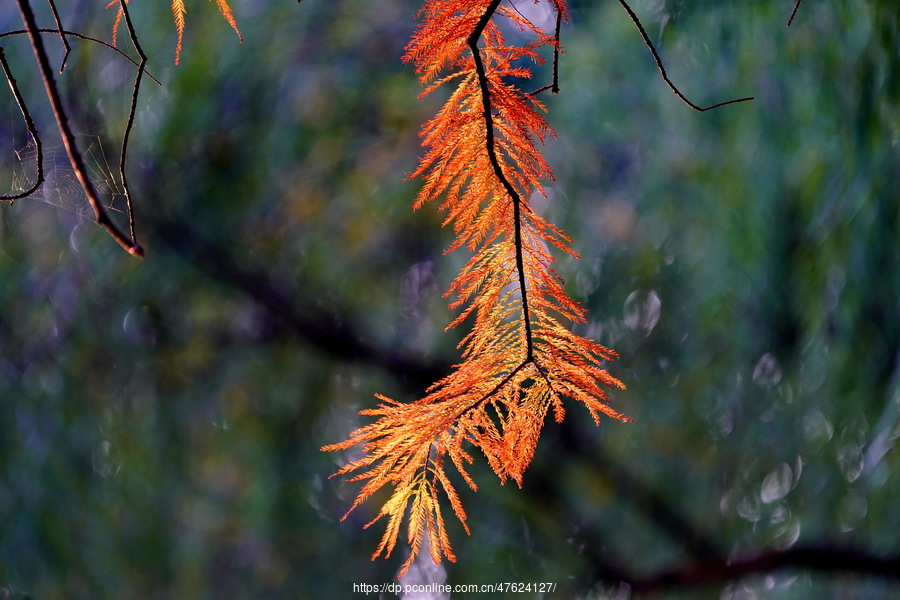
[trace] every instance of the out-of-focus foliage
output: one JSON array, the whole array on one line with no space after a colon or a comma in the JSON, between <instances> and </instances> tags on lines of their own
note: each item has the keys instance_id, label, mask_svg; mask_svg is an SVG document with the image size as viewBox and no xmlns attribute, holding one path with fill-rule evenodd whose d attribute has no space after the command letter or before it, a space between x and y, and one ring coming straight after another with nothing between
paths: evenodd
<instances>
[{"instance_id":1,"label":"out-of-focus foliage","mask_svg":"<svg viewBox=\"0 0 900 600\"><path fill-rule=\"evenodd\" d=\"M420 100L413 70L400 62L418 3L395 0L285 3L237 0L231 4L245 41L240 45L211 2L192 7L180 66L171 65L175 39L167 6L148 1L130 4L153 73L164 86L145 82L129 159L145 260L131 259L89 221L87 207L71 185L23 36L1 40L49 151L48 182L42 197L0 207L0 589L12 598L353 598L353 584L390 582L403 558L369 562L380 532L361 529L376 507L338 523L358 488L329 476L340 461L317 448L347 436L376 391L414 400L431 381L414 368L448 370L459 333L441 331L450 318L441 295L465 257L441 255L449 240L434 209L409 210L419 184L401 180L417 164L419 127L441 99ZM878 556L898 556L900 409L900 149L900 11L893 0L803 2L790 30L784 26L793 2L643 2L633 4L680 89L699 104L752 94L755 101L700 114L689 111L665 86L627 15L614 3L574 2L572 23L564 28L559 95L545 98L558 136L546 149L557 176L543 213L566 232L583 258L558 262L570 295L586 303L592 322L577 331L621 352L610 371L629 386L613 400L636 423L595 426L573 405L566 427L549 424L521 490L497 484L482 463L473 468L481 493L465 495L473 536L451 530L459 563L410 572L429 581L469 584L538 580L558 583L553 598L627 597L615 576L645 577L713 556L736 556L803 546L863 548ZM59 83L97 180L119 207L113 176L134 69L103 47L72 40L73 52ZM882 598L898 590L877 577L788 569L702 589L669 592L671 598ZM0 171L9 185L29 171L27 139L12 97L0 94ZM60 7L67 28L107 39L115 16L99 2ZM1 31L22 28L11 2L0 9ZM353 332L364 352L325 332ZM42 24L50 25L49 11L35 3ZM63 52L51 35L46 41L58 60Z\"/></svg>"}]
</instances>

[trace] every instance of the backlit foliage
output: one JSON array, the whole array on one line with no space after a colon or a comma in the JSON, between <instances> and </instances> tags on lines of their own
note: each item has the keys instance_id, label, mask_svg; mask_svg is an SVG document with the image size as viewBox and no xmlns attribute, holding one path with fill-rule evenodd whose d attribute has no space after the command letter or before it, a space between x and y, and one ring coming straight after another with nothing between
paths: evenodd
<instances>
[{"instance_id":1,"label":"backlit foliage","mask_svg":"<svg viewBox=\"0 0 900 600\"><path fill-rule=\"evenodd\" d=\"M184 0L172 0L171 8L177 32L177 39L175 64L179 63L181 54L184 31L186 22L185 17L187 10ZM227 0L215 0L220 11L228 23L238 35L239 40L243 40L232 11ZM123 13L121 6L118 11L113 29L113 38L114 44ZM120 0L112 0L106 8L120 4Z\"/></svg>"},{"instance_id":2,"label":"backlit foliage","mask_svg":"<svg viewBox=\"0 0 900 600\"><path fill-rule=\"evenodd\" d=\"M602 367L616 354L598 343L572 333L564 323L585 323L585 310L565 294L561 280L552 267L552 250L575 256L567 237L537 213L528 198L544 193L541 182L554 177L538 148L552 132L543 116L544 105L518 86L532 76L528 63L538 63L540 47L556 48L559 40L534 26L512 5L500 6L500 0L427 0L419 14L421 24L408 47L406 59L415 65L426 94L445 84L456 85L448 101L422 131L426 152L414 176L425 180L414 207L441 198L441 208L457 236L449 251L463 248L473 254L449 289L450 307L461 311L447 328L470 322L472 327L461 343L462 360L448 376L434 384L420 400L407 404L379 395L382 404L360 412L376 421L354 431L346 441L326 446L324 450L346 450L360 444L365 454L337 471L364 483L350 511L386 485L394 491L371 524L387 516L387 529L373 558L393 551L407 514L406 541L412 550L400 573L405 572L427 540L432 558L437 563L442 555L454 561L439 500L442 494L468 533L466 515L446 467L451 464L470 488L478 488L466 469L478 449L503 482L510 477L519 484L533 456L548 411L559 422L564 418L564 397L582 403L598 424L601 414L628 420L609 406L605 387L625 387ZM528 34L531 42L513 45L502 32L512 26ZM552 5L564 18L565 0L553 0Z\"/></svg>"}]
</instances>

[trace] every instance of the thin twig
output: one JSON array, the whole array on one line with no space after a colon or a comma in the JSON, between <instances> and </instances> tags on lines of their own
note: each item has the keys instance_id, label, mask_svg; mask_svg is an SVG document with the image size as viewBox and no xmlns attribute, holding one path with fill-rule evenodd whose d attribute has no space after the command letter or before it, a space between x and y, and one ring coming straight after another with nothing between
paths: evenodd
<instances>
[{"instance_id":1,"label":"thin twig","mask_svg":"<svg viewBox=\"0 0 900 600\"><path fill-rule=\"evenodd\" d=\"M130 132L133 126L137 105L141 80L147 59L140 45L129 14L126 0L119 0L124 15L127 28L136 51L141 59L135 79L129 113L123 136L119 167L121 180L125 194L130 233L133 243L137 243L132 199L126 176L126 156Z\"/></svg>"},{"instance_id":2,"label":"thin twig","mask_svg":"<svg viewBox=\"0 0 900 600\"><path fill-rule=\"evenodd\" d=\"M69 55L71 51L71 48L66 37L54 0L48 0L51 9L57 26L57 30L60 36L62 42L65 49L65 53L60 66L59 73L63 73Z\"/></svg>"},{"instance_id":3,"label":"thin twig","mask_svg":"<svg viewBox=\"0 0 900 600\"><path fill-rule=\"evenodd\" d=\"M556 20L554 40L554 52L552 64L552 83L533 91L527 95L534 96L549 89L555 94L559 94L559 86L558 71L560 48L560 37L562 17L562 12L557 4L556 13Z\"/></svg>"},{"instance_id":4,"label":"thin twig","mask_svg":"<svg viewBox=\"0 0 900 600\"><path fill-rule=\"evenodd\" d=\"M37 171L36 178L31 188L21 193L12 195L6 194L0 196L0 200L9 201L11 204L15 200L27 197L34 193L40 187L44 181L43 160L43 154L42 143L34 122L30 115L24 100L19 90L5 57L5 54L2 47L0 47L0 65L1 65L15 99L21 111L28 131L34 141L37 151L36 155Z\"/></svg>"},{"instance_id":5,"label":"thin twig","mask_svg":"<svg viewBox=\"0 0 900 600\"><path fill-rule=\"evenodd\" d=\"M669 78L663 65L662 61L637 16L628 4L623 0L617 0L624 8L639 31L646 45L651 52L664 81L675 94L679 98L686 104L698 112L702 112L731 104L753 100L753 97L748 97L730 100L705 107L700 107L689 100L682 94Z\"/></svg>"},{"instance_id":6,"label":"thin twig","mask_svg":"<svg viewBox=\"0 0 900 600\"><path fill-rule=\"evenodd\" d=\"M789 19L787 23L787 27L790 27L802 0L796 0L796 2L790 15Z\"/></svg>"},{"instance_id":7,"label":"thin twig","mask_svg":"<svg viewBox=\"0 0 900 600\"><path fill-rule=\"evenodd\" d=\"M93 209L98 225L104 227L111 237L133 256L143 257L143 250L141 246L125 236L109 216L90 178L72 132L51 70L45 48L37 27L34 15L28 0L16 0L38 64L41 77L71 165Z\"/></svg>"},{"instance_id":8,"label":"thin twig","mask_svg":"<svg viewBox=\"0 0 900 600\"><path fill-rule=\"evenodd\" d=\"M101 40L76 32L66 30L62 32L67 36L73 37L85 41L94 42L114 51L121 56L130 62L136 67L141 66L126 54L114 46ZM0 33L0 39L15 35L29 34L28 30L13 30ZM38 28L37 33L58 33L56 29ZM161 82L153 76L150 72L145 70L145 74L153 80L157 84L162 86Z\"/></svg>"}]
</instances>

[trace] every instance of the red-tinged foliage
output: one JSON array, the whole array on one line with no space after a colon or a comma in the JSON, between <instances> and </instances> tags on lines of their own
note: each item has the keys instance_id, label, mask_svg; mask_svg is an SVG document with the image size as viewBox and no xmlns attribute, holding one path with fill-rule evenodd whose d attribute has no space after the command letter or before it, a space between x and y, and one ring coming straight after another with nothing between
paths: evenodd
<instances>
[{"instance_id":1,"label":"red-tinged foliage","mask_svg":"<svg viewBox=\"0 0 900 600\"><path fill-rule=\"evenodd\" d=\"M498 0L427 0L418 16L423 20L407 50L406 60L414 63L426 93L453 81L456 86L447 102L422 131L426 153L413 177L425 178L414 207L438 199L457 236L450 251L464 247L474 254L448 290L452 309L462 309L449 328L471 320L472 328L461 342L462 360L448 376L434 384L420 401L406 404L379 395L382 405L360 412L377 420L354 431L346 441L322 448L331 452L361 445L365 457L345 465L335 475L348 474L364 484L350 511L388 484L394 491L373 522L388 516L388 526L374 557L394 550L403 520L408 512L407 541L412 551L400 571L402 575L417 557L427 533L432 558L454 560L438 500L442 491L467 532L466 515L444 468L448 459L473 491L477 487L465 468L474 459L467 448L479 449L502 481L510 478L519 483L534 454L547 413L552 409L556 422L564 419L564 397L583 403L598 424L601 414L628 420L608 405L607 387L625 387L602 367L616 355L600 344L574 334L559 321L585 322L584 309L566 295L551 262L550 246L574 256L567 237L535 212L527 198L544 193L541 182L554 177L538 148L552 132L543 116L544 106L513 83L531 77L527 62L540 62L539 47L558 43ZM520 46L510 45L500 29L502 19L533 35L533 42ZM565 13L565 0L554 0L555 9Z\"/></svg>"}]
</instances>

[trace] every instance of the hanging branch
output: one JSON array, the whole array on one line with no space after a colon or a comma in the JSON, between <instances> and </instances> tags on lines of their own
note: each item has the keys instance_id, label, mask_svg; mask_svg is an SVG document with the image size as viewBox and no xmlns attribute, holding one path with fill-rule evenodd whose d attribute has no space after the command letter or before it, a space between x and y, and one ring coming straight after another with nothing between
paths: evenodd
<instances>
[{"instance_id":1,"label":"hanging branch","mask_svg":"<svg viewBox=\"0 0 900 600\"><path fill-rule=\"evenodd\" d=\"M686 104L698 112L703 112L727 105L737 103L753 100L753 97L748 97L730 100L705 107L700 107L689 100L683 95L669 78L667 74L661 59L637 16L628 4L623 0L618 0L626 11L638 30L643 39L645 44L651 52L664 81L675 94L679 98Z\"/></svg>"},{"instance_id":2,"label":"hanging branch","mask_svg":"<svg viewBox=\"0 0 900 600\"><path fill-rule=\"evenodd\" d=\"M803 0L796 0L796 2L790 15L789 19L787 23L787 27L790 27L799 7L799 6L802 1Z\"/></svg>"},{"instance_id":3,"label":"hanging branch","mask_svg":"<svg viewBox=\"0 0 900 600\"><path fill-rule=\"evenodd\" d=\"M42 143L34 122L30 115L24 100L19 90L15 79L12 74L8 64L2 47L0 47L0 63L16 101L21 111L28 131L34 141L37 152L36 156L37 172L35 181L29 189L21 193L12 195L6 194L0 196L0 200L11 202L31 195L41 186L44 181L43 160L43 152Z\"/></svg>"},{"instance_id":4,"label":"hanging branch","mask_svg":"<svg viewBox=\"0 0 900 600\"><path fill-rule=\"evenodd\" d=\"M501 0L492 0L468 38L467 43L472 53L481 94L486 141L486 150L495 175L512 200L513 210L515 257L519 283L526 345L526 356L519 368L533 359L533 339L525 270L523 263L523 255L521 217L522 198L501 169L496 149L489 83L478 43L487 24L493 16Z\"/></svg>"},{"instance_id":5,"label":"hanging branch","mask_svg":"<svg viewBox=\"0 0 900 600\"><path fill-rule=\"evenodd\" d=\"M129 14L126 0L119 0L131 40L141 60L139 64L133 87L129 113L123 137L119 166L121 180L125 194L130 233L132 240L136 245L136 234L134 222L134 215L132 199L126 176L126 157L130 133L133 126L141 82L147 58L140 45Z\"/></svg>"},{"instance_id":6,"label":"hanging branch","mask_svg":"<svg viewBox=\"0 0 900 600\"><path fill-rule=\"evenodd\" d=\"M364 481L350 512L386 485L394 491L370 524L387 517L387 527L375 555L389 554L396 547L402 522L407 522L408 559L401 568L401 576L418 555L427 534L433 561L454 560L438 496L445 496L464 529L468 532L462 501L446 471L452 466L472 490L478 489L466 466L474 460L469 448L479 449L502 482L511 479L521 486L549 412L558 423L565 417L564 398L583 405L598 425L602 415L629 421L609 406L606 388L625 387L602 367L617 355L594 341L573 334L561 320L585 323L585 310L565 294L560 276L552 269L551 246L574 257L569 238L529 207L529 193L542 194L541 180L552 179L552 172L537 146L553 133L541 114L544 107L512 81L531 76L524 59L539 61L538 49L544 44L557 45L549 36L499 0L428 0L420 14L423 22L407 49L406 59L414 63L427 93L454 79L458 85L436 117L423 126L423 145L428 149L413 177L426 179L414 207L440 198L457 235L450 250L467 247L473 254L446 294L454 297L450 309L463 308L448 328L472 318L472 328L459 345L463 358L447 376L434 383L417 402L401 402L376 393L382 404L360 413L377 419L353 431L347 440L323 447L327 451L342 451L361 444L366 456L346 463L335 475L351 474L350 481ZM533 42L516 45L507 43L496 18L500 14L537 37ZM565 13L565 0L554 0L557 11Z\"/></svg>"},{"instance_id":7,"label":"hanging branch","mask_svg":"<svg viewBox=\"0 0 900 600\"><path fill-rule=\"evenodd\" d=\"M71 51L71 48L66 37L54 0L48 0L51 9L57 26L57 30L61 39L63 45L65 49L65 53L60 66L59 73L63 73L69 55Z\"/></svg>"},{"instance_id":8,"label":"hanging branch","mask_svg":"<svg viewBox=\"0 0 900 600\"><path fill-rule=\"evenodd\" d=\"M114 240L133 256L143 257L143 249L133 238L129 239L110 218L90 178L72 132L54 79L49 65L49 61L31 8L28 0L16 0L38 64L40 73L71 165L94 211L96 222L105 229Z\"/></svg>"}]
</instances>

